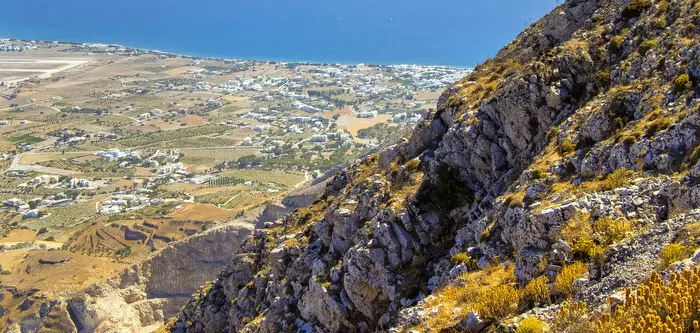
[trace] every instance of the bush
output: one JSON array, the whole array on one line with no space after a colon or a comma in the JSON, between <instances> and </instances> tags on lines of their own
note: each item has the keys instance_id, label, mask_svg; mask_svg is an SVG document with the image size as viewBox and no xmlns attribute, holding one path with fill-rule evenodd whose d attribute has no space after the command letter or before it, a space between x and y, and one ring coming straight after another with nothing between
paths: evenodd
<instances>
[{"instance_id":1,"label":"bush","mask_svg":"<svg viewBox=\"0 0 700 333\"><path fill-rule=\"evenodd\" d=\"M609 217L603 217L595 222L593 225L593 230L596 236L600 241L603 245L608 245L614 242L618 242L624 238L625 234L631 230L631 223L626 220L615 220Z\"/></svg>"},{"instance_id":2,"label":"bush","mask_svg":"<svg viewBox=\"0 0 700 333\"><path fill-rule=\"evenodd\" d=\"M37 232L37 236L38 235L48 232L48 229L45 227L40 228Z\"/></svg>"},{"instance_id":3,"label":"bush","mask_svg":"<svg viewBox=\"0 0 700 333\"><path fill-rule=\"evenodd\" d=\"M520 192L508 194L504 199L504 204L509 206L511 208L521 207L520 208L524 207L525 191L520 191Z\"/></svg>"},{"instance_id":4,"label":"bush","mask_svg":"<svg viewBox=\"0 0 700 333\"><path fill-rule=\"evenodd\" d=\"M669 119L665 118L659 118L649 123L646 128L646 135L647 137L651 137L653 136L660 131L664 130L668 128L672 125L672 123Z\"/></svg>"},{"instance_id":5,"label":"bush","mask_svg":"<svg viewBox=\"0 0 700 333\"><path fill-rule=\"evenodd\" d=\"M625 6L622 12L622 15L627 18L633 18L639 16L645 9L649 7L648 0L632 0Z\"/></svg>"},{"instance_id":6,"label":"bush","mask_svg":"<svg viewBox=\"0 0 700 333\"><path fill-rule=\"evenodd\" d=\"M631 332L698 332L698 323L700 316L698 285L700 278L700 270L696 268L692 271L686 271L681 274L672 274L668 285L663 281L657 272L653 272L650 278L633 292L629 287L626 291L625 304L618 305L613 314L605 313L597 324L597 331L614 333Z\"/></svg>"},{"instance_id":7,"label":"bush","mask_svg":"<svg viewBox=\"0 0 700 333\"><path fill-rule=\"evenodd\" d=\"M521 291L520 296L520 300L521 308L528 308L536 304L546 304L550 303L550 288L548 282L548 278L545 276L541 276L537 278L530 281Z\"/></svg>"},{"instance_id":8,"label":"bush","mask_svg":"<svg viewBox=\"0 0 700 333\"><path fill-rule=\"evenodd\" d=\"M519 298L517 290L513 287L509 285L500 285L493 288L479 298L481 299L477 304L475 309L479 314L485 318L500 320L511 316L516 313Z\"/></svg>"},{"instance_id":9,"label":"bush","mask_svg":"<svg viewBox=\"0 0 700 333\"><path fill-rule=\"evenodd\" d=\"M588 269L588 265L584 263L580 262L576 262L570 265L565 266L557 276L555 280L555 286L557 293L563 297L568 298L573 296L573 282L586 273Z\"/></svg>"},{"instance_id":10,"label":"bush","mask_svg":"<svg viewBox=\"0 0 700 333\"><path fill-rule=\"evenodd\" d=\"M624 136L622 140L623 143L626 144L630 145L633 144L637 142L637 137L633 136Z\"/></svg>"},{"instance_id":11,"label":"bush","mask_svg":"<svg viewBox=\"0 0 700 333\"><path fill-rule=\"evenodd\" d=\"M700 146L698 146L689 154L688 158L689 166L694 166L699 160L700 162Z\"/></svg>"},{"instance_id":12,"label":"bush","mask_svg":"<svg viewBox=\"0 0 700 333\"><path fill-rule=\"evenodd\" d=\"M458 253L451 257L451 263L456 266L457 265L463 264L467 266L468 268L473 269L476 267L476 260L472 258L468 253L462 252L463 253Z\"/></svg>"},{"instance_id":13,"label":"bush","mask_svg":"<svg viewBox=\"0 0 700 333\"><path fill-rule=\"evenodd\" d=\"M420 166L420 161L417 159L412 159L404 164L405 171L406 170L411 172L419 170L421 165Z\"/></svg>"},{"instance_id":14,"label":"bush","mask_svg":"<svg viewBox=\"0 0 700 333\"><path fill-rule=\"evenodd\" d=\"M675 262L685 259L690 255L690 250L686 246L676 243L672 243L663 248L661 254L661 263L664 268Z\"/></svg>"},{"instance_id":15,"label":"bush","mask_svg":"<svg viewBox=\"0 0 700 333\"><path fill-rule=\"evenodd\" d=\"M612 78L611 73L607 71L600 71L596 76L596 80L599 86L604 88L607 89L610 87Z\"/></svg>"},{"instance_id":16,"label":"bush","mask_svg":"<svg viewBox=\"0 0 700 333\"><path fill-rule=\"evenodd\" d=\"M653 23L653 26L657 29L662 29L666 27L667 25L668 24L666 19L664 18L658 18L660 19L656 19Z\"/></svg>"},{"instance_id":17,"label":"bush","mask_svg":"<svg viewBox=\"0 0 700 333\"><path fill-rule=\"evenodd\" d=\"M576 257L583 259L590 259L598 257L602 252L602 248L595 243L594 238L594 232L590 222L590 214L586 213L579 213L581 214L574 215L561 230L560 236L563 240L572 245L572 249Z\"/></svg>"},{"instance_id":18,"label":"bush","mask_svg":"<svg viewBox=\"0 0 700 333\"><path fill-rule=\"evenodd\" d=\"M560 144L559 151L560 151L560 155L565 155L571 152L575 151L576 146L573 142L568 139L566 139Z\"/></svg>"},{"instance_id":19,"label":"bush","mask_svg":"<svg viewBox=\"0 0 700 333\"><path fill-rule=\"evenodd\" d=\"M623 36L615 36L610 39L609 46L609 51L612 53L616 54L620 53L621 50L622 52L622 45L625 39Z\"/></svg>"},{"instance_id":20,"label":"bush","mask_svg":"<svg viewBox=\"0 0 700 333\"><path fill-rule=\"evenodd\" d=\"M542 321L536 318L532 317L528 317L521 322L515 332L518 333L543 333L548 331L547 325Z\"/></svg>"},{"instance_id":21,"label":"bush","mask_svg":"<svg viewBox=\"0 0 700 333\"><path fill-rule=\"evenodd\" d=\"M115 251L116 255L120 257L127 257L131 255L132 253L132 251L130 247L129 246L125 246Z\"/></svg>"},{"instance_id":22,"label":"bush","mask_svg":"<svg viewBox=\"0 0 700 333\"><path fill-rule=\"evenodd\" d=\"M555 332L563 332L590 333L595 332L594 327L587 315L587 305L583 302L576 302L572 303L567 303L561 306L555 315L552 322L553 326Z\"/></svg>"},{"instance_id":23,"label":"bush","mask_svg":"<svg viewBox=\"0 0 700 333\"><path fill-rule=\"evenodd\" d=\"M688 74L680 74L674 81L674 87L673 89L674 93L683 93L691 90L692 88L692 82Z\"/></svg>"},{"instance_id":24,"label":"bush","mask_svg":"<svg viewBox=\"0 0 700 333\"><path fill-rule=\"evenodd\" d=\"M616 170L612 173L608 175L604 180L598 182L596 187L594 191L609 191L618 188L627 184L632 174L632 171L624 168L621 168Z\"/></svg>"},{"instance_id":25,"label":"bush","mask_svg":"<svg viewBox=\"0 0 700 333\"><path fill-rule=\"evenodd\" d=\"M648 52L653 49L657 47L657 42L654 40L646 40L640 44L638 48L638 52L643 56Z\"/></svg>"}]
</instances>

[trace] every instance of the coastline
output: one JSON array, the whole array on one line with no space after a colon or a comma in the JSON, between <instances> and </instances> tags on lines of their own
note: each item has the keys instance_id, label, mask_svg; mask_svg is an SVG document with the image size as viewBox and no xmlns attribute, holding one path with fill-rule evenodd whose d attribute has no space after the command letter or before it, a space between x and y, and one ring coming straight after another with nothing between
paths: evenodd
<instances>
[{"instance_id":1,"label":"coastline","mask_svg":"<svg viewBox=\"0 0 700 333\"><path fill-rule=\"evenodd\" d=\"M268 58L264 56L254 57L232 57L220 55L206 54L198 54L189 52L173 51L165 51L149 47L142 47L134 46L118 43L94 42L90 41L76 41L57 39L59 40L34 39L20 38L4 36L0 36L0 40L4 39L15 42L29 42L29 41L49 44L55 42L66 45L73 45L77 46L84 45L101 45L124 48L128 50L136 51L158 55L163 55L173 57L178 57L195 60L208 60L228 62L235 62L248 61L258 63L287 63L303 65L317 65L321 66L334 65L355 65L378 66L415 66L439 68L448 68L468 70L473 70L474 66L466 66L448 65L425 63L400 63L366 62L334 61L333 62L317 60L308 60L294 59Z\"/></svg>"}]
</instances>

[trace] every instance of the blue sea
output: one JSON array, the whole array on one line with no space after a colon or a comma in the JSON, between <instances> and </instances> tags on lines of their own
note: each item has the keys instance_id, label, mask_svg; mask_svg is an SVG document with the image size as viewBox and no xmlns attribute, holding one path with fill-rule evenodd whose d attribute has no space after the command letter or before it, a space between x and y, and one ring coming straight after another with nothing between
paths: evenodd
<instances>
[{"instance_id":1,"label":"blue sea","mask_svg":"<svg viewBox=\"0 0 700 333\"><path fill-rule=\"evenodd\" d=\"M492 56L523 29L556 6L555 0L256 0L0 0L0 37L79 42L112 43L189 55L244 59L323 62L330 63L416 64L471 67Z\"/></svg>"}]
</instances>

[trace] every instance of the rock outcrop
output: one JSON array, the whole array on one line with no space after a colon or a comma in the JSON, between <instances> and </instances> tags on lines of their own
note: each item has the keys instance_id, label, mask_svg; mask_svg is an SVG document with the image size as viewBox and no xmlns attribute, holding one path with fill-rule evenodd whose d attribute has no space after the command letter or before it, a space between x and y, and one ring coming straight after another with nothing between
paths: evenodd
<instances>
[{"instance_id":1,"label":"rock outcrop","mask_svg":"<svg viewBox=\"0 0 700 333\"><path fill-rule=\"evenodd\" d=\"M98 281L83 291L53 300L47 300L41 307L41 313L28 315L34 320L23 320L22 325L33 322L34 328L21 329L22 332L58 329L63 332L153 332L163 325L166 320L176 314L179 309L191 296L194 291L207 281L212 279L232 258L247 236L251 234L253 227L253 222L234 221L173 244L144 261L134 265L103 281Z\"/></svg>"},{"instance_id":2,"label":"rock outcrop","mask_svg":"<svg viewBox=\"0 0 700 333\"><path fill-rule=\"evenodd\" d=\"M691 248L696 244L688 226L698 222L700 196L698 61L700 57L700 6L696 1L606 0L569 0L520 34L518 38L460 82L447 89L439 99L437 109L415 128L412 137L349 167L329 182L323 195L307 209L300 209L251 235L219 278L198 292L179 313L178 321L167 328L177 332L356 332L443 329L478 331L490 325L519 324L516 316L527 311L548 321L561 302L569 298L586 302L593 308L603 307L607 297L640 283L654 271L664 272L662 252L670 244ZM507 295L516 294L533 280L544 276L548 303L515 301L497 314L480 309L467 295L452 301L450 310L441 305L450 297L442 291L468 286L471 277L500 270L513 274L500 285ZM560 275L568 267L584 267L585 273L562 285ZM691 258L682 265L694 265Z\"/></svg>"}]
</instances>

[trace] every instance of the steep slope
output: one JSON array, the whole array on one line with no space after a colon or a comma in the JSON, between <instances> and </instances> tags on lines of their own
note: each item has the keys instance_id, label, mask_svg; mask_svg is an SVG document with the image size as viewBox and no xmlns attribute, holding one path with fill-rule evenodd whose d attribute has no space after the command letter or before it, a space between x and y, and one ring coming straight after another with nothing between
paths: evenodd
<instances>
[{"instance_id":1,"label":"steep slope","mask_svg":"<svg viewBox=\"0 0 700 333\"><path fill-rule=\"evenodd\" d=\"M419 330L474 331L549 323L554 331L594 331L596 321L603 332L627 324L622 318L597 315L632 296L631 292L618 294L627 287L634 287L659 270L650 281L655 296L667 278L682 286L698 279L691 274L676 276L668 272L694 266L698 256L681 263L673 263L690 257L700 234L700 171L698 141L700 116L697 81L700 77L700 3L695 0L569 0L519 35L514 41L441 96L436 111L416 127L411 138L340 173L329 183L321 199L250 236L232 262L215 281L198 292L168 329L180 332L350 332ZM686 328L699 318L694 299L682 300L692 308L678 316ZM568 303L570 299L585 301L589 308ZM622 308L634 309L632 300Z\"/></svg>"},{"instance_id":2,"label":"steep slope","mask_svg":"<svg viewBox=\"0 0 700 333\"><path fill-rule=\"evenodd\" d=\"M40 296L28 298L27 302L40 304L38 311L17 311L22 315L21 320L11 325L10 320L6 323L9 327L8 332L152 332L162 325L164 321L176 314L178 310L189 298L192 292L203 283L213 278L220 269L227 263L246 237L251 234L255 221L239 219L173 244L144 261L127 268L111 277L93 284L84 290L65 294L53 299Z\"/></svg>"}]
</instances>

